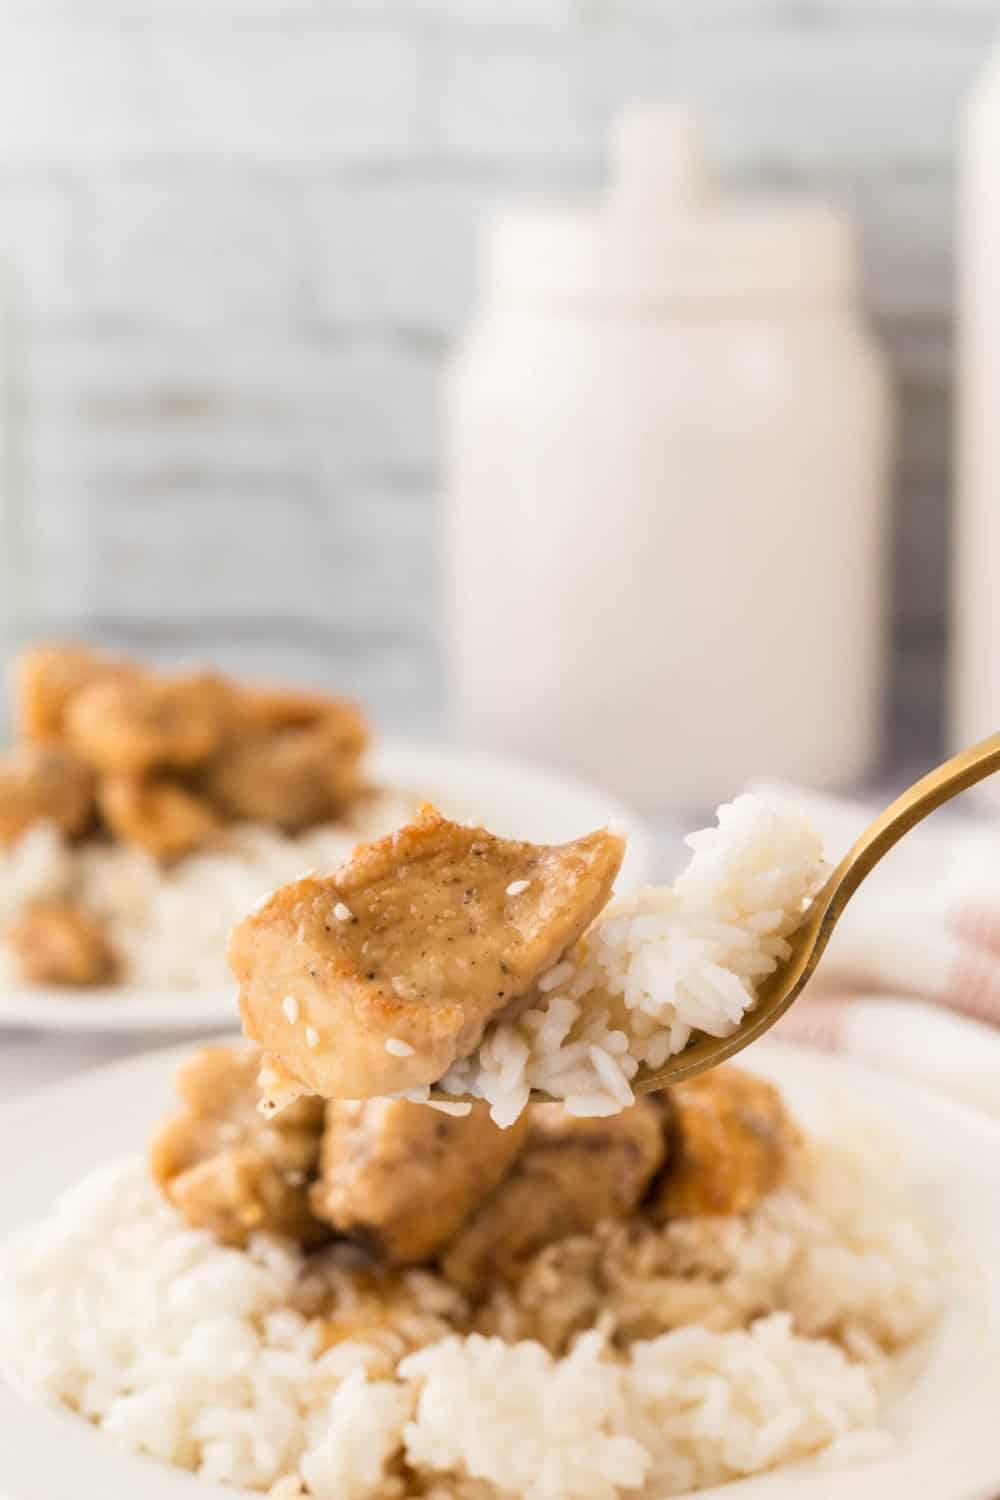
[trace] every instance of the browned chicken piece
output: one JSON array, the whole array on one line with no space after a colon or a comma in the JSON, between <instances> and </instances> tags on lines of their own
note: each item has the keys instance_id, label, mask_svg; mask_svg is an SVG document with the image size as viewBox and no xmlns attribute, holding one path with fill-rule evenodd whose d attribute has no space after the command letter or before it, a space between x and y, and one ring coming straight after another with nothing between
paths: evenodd
<instances>
[{"instance_id":1,"label":"browned chicken piece","mask_svg":"<svg viewBox=\"0 0 1000 1500\"><path fill-rule=\"evenodd\" d=\"M402 1265L428 1260L453 1237L468 1216L508 1173L526 1138L527 1116L505 1131L491 1121L486 1105L477 1105L465 1117L453 1117L423 1105L400 1100L372 1099L363 1101L329 1101L320 1162L320 1175L310 1194L313 1211L345 1235L373 1250L387 1264Z\"/></svg>"},{"instance_id":2,"label":"browned chicken piece","mask_svg":"<svg viewBox=\"0 0 1000 1500\"><path fill-rule=\"evenodd\" d=\"M397 1093L438 1080L455 1060L474 1051L490 1018L515 1006L584 931L607 902L624 851L623 840L603 830L563 846L543 846L497 838L485 830L451 823L426 806L412 822L393 834L360 847L334 877L302 879L283 887L233 930L228 958L240 985L244 1031L267 1048L272 1076L293 1092L296 1085L329 1098L357 1099Z\"/></svg>"},{"instance_id":3,"label":"browned chicken piece","mask_svg":"<svg viewBox=\"0 0 1000 1500\"><path fill-rule=\"evenodd\" d=\"M161 1124L150 1142L150 1169L165 1195L192 1227L208 1230L222 1243L241 1247L255 1231L287 1236L310 1248L331 1237L329 1228L315 1219L309 1208L309 1186L315 1175L323 1126L323 1103L310 1097L295 1102L275 1121L266 1123L257 1110L256 1078L261 1059L254 1048L207 1046L194 1053L180 1069L176 1082L183 1106Z\"/></svg>"},{"instance_id":4,"label":"browned chicken piece","mask_svg":"<svg viewBox=\"0 0 1000 1500\"><path fill-rule=\"evenodd\" d=\"M40 821L52 822L66 836L73 837L84 831L92 817L94 788L93 776L89 769L71 753L56 746L22 745L0 756L0 845L13 843L33 824Z\"/></svg>"},{"instance_id":5,"label":"browned chicken piece","mask_svg":"<svg viewBox=\"0 0 1000 1500\"><path fill-rule=\"evenodd\" d=\"M769 1082L726 1064L673 1087L670 1093L674 1111L670 1164L649 1205L649 1212L656 1222L691 1216L740 1215L748 1213L763 1196L781 1184L802 1138L777 1089Z\"/></svg>"},{"instance_id":6,"label":"browned chicken piece","mask_svg":"<svg viewBox=\"0 0 1000 1500\"><path fill-rule=\"evenodd\" d=\"M166 779L120 774L103 777L98 786L98 806L106 827L117 839L145 850L156 858L164 860L174 859L203 847L219 837L223 826L211 805L196 793Z\"/></svg>"},{"instance_id":7,"label":"browned chicken piece","mask_svg":"<svg viewBox=\"0 0 1000 1500\"><path fill-rule=\"evenodd\" d=\"M30 984L80 987L94 986L113 979L115 967L114 953L100 924L89 914L68 905L54 902L32 904L5 932L6 941L16 956L23 979Z\"/></svg>"},{"instance_id":8,"label":"browned chicken piece","mask_svg":"<svg viewBox=\"0 0 1000 1500\"><path fill-rule=\"evenodd\" d=\"M261 683L232 684L231 725L234 732L243 735L264 735L285 729L311 727L329 714L344 711L353 717L364 739L366 732L361 714L354 705L346 701L306 690Z\"/></svg>"},{"instance_id":9,"label":"browned chicken piece","mask_svg":"<svg viewBox=\"0 0 1000 1500\"><path fill-rule=\"evenodd\" d=\"M219 744L225 726L228 698L225 683L208 673L183 677L97 680L74 694L66 709L66 731L70 744L86 762L104 774L141 774L157 767L187 769L207 762Z\"/></svg>"},{"instance_id":10,"label":"browned chicken piece","mask_svg":"<svg viewBox=\"0 0 1000 1500\"><path fill-rule=\"evenodd\" d=\"M445 1251L441 1264L448 1279L470 1293L485 1289L488 1278L515 1280L544 1245L589 1231L600 1221L625 1217L636 1208L663 1162L668 1148L662 1113L656 1105L642 1098L629 1108L608 1118L579 1118L568 1115L560 1104L545 1104L529 1107L529 1139L509 1175L470 1218Z\"/></svg>"},{"instance_id":11,"label":"browned chicken piece","mask_svg":"<svg viewBox=\"0 0 1000 1500\"><path fill-rule=\"evenodd\" d=\"M82 689L99 680L137 678L141 675L140 669L83 646L67 644L44 644L25 649L15 662L13 684L17 720L22 736L34 742L57 742L63 740L65 733L65 713L70 700Z\"/></svg>"},{"instance_id":12,"label":"browned chicken piece","mask_svg":"<svg viewBox=\"0 0 1000 1500\"><path fill-rule=\"evenodd\" d=\"M267 733L233 737L206 774L205 787L209 796L231 819L270 824L292 833L333 818L358 790L357 765L365 743L364 721L351 704L333 704L313 723L291 724Z\"/></svg>"}]
</instances>

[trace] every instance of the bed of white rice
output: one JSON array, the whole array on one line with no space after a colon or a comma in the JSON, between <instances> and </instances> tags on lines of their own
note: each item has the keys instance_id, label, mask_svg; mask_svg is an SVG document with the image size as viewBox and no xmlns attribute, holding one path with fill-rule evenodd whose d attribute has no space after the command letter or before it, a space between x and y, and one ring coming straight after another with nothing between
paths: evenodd
<instances>
[{"instance_id":1,"label":"bed of white rice","mask_svg":"<svg viewBox=\"0 0 1000 1500\"><path fill-rule=\"evenodd\" d=\"M140 850L95 841L76 847L67 843L51 825L36 824L9 850L0 849L0 929L33 902L62 899L77 902L104 922L127 983L150 988L206 990L228 987L233 983L224 958L229 929L270 891L314 868L325 871L339 867L360 840L375 837L401 824L412 814L414 798L382 792L357 804L349 824L324 825L292 838L271 829L244 824L228 831L226 848L204 850L165 868ZM20 981L13 956L0 939L0 983L15 985Z\"/></svg>"},{"instance_id":2,"label":"bed of white rice","mask_svg":"<svg viewBox=\"0 0 1000 1500\"><path fill-rule=\"evenodd\" d=\"M382 1300L331 1252L313 1260L264 1237L247 1253L221 1248L206 1234L189 1230L162 1200L137 1159L102 1168L63 1199L45 1220L0 1253L0 1365L31 1395L67 1405L101 1427L111 1441L233 1485L271 1492L276 1500L397 1500L416 1494L442 1500L608 1500L637 1491L670 1496L799 1460L833 1462L883 1452L890 1440L877 1423L898 1379L898 1354L932 1324L937 1302L937 1253L885 1170L830 1145L817 1148L803 1182L770 1195L747 1220L679 1220L665 1229L614 1225L545 1250L519 1287L474 1313L458 1292L430 1271L411 1272L391 1283ZM579 1322L581 1276L598 1297L600 1312ZM570 1320L552 1336L553 1308ZM320 1312L337 1318L334 1342Z\"/></svg>"},{"instance_id":3,"label":"bed of white rice","mask_svg":"<svg viewBox=\"0 0 1000 1500\"><path fill-rule=\"evenodd\" d=\"M440 1084L446 1092L485 1097L498 1124L508 1125L522 1112L533 1088L562 1100L575 1115L609 1115L633 1103L631 1081L641 1063L656 1068L685 1046L695 1030L719 1037L731 1034L754 1003L756 987L788 952L787 939L825 874L820 837L801 816L748 794L718 809L716 826L688 836L693 857L671 888L653 888L611 904L572 952L540 981L546 1005L490 1027L476 1051L453 1066Z\"/></svg>"}]
</instances>

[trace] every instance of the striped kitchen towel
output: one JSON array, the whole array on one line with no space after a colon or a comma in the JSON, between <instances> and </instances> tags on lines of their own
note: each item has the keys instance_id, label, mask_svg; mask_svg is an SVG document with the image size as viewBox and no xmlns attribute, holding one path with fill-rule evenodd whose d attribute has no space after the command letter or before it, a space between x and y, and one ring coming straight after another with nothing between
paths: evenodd
<instances>
[{"instance_id":1,"label":"striped kitchen towel","mask_svg":"<svg viewBox=\"0 0 1000 1500\"><path fill-rule=\"evenodd\" d=\"M945 809L906 836L863 885L847 909L811 984L776 1028L775 1034L833 1050L842 1050L890 1068L1000 1115L1000 821L958 815ZM828 860L838 860L879 809L771 782L752 789L797 808L821 831Z\"/></svg>"}]
</instances>

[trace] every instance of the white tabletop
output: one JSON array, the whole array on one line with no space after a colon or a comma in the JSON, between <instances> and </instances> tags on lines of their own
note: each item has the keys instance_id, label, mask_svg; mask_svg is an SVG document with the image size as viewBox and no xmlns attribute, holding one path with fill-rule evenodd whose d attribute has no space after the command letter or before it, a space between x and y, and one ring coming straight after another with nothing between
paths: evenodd
<instances>
[{"instance_id":1,"label":"white tabletop","mask_svg":"<svg viewBox=\"0 0 1000 1500\"><path fill-rule=\"evenodd\" d=\"M160 1046L175 1044L184 1038L175 1032L160 1034L147 1032L135 1037L101 1035L65 1036L51 1032L10 1030L0 1031L0 1099L8 1100L21 1093L68 1075Z\"/></svg>"}]
</instances>

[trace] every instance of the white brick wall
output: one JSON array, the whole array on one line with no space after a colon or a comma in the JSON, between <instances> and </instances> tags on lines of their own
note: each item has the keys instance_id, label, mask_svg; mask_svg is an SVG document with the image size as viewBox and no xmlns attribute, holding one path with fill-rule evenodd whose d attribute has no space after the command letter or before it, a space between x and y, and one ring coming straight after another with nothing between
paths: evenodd
<instances>
[{"instance_id":1,"label":"white brick wall","mask_svg":"<svg viewBox=\"0 0 1000 1500\"><path fill-rule=\"evenodd\" d=\"M176 14L153 7L147 16L138 5L122 16L114 5L37 5L30 19L4 18L4 86L0 93L0 138L11 156L67 158L90 165L96 158L133 160L186 154L299 164L411 154L427 107L421 84L427 43L407 28L378 20L378 8L356 19L339 11L242 8L206 2L200 9Z\"/></svg>"},{"instance_id":2,"label":"white brick wall","mask_svg":"<svg viewBox=\"0 0 1000 1500\"><path fill-rule=\"evenodd\" d=\"M476 285L479 227L502 192L493 180L439 167L431 173L412 170L352 181L310 183L305 190L305 231L312 310L323 323L346 329L356 326L394 329L438 336L452 334L473 297Z\"/></svg>"},{"instance_id":3,"label":"white brick wall","mask_svg":"<svg viewBox=\"0 0 1000 1500\"><path fill-rule=\"evenodd\" d=\"M95 178L87 201L86 252L89 264L88 311L93 318L170 331L251 326L281 333L301 317L303 248L297 228L296 187L279 174L233 176L220 170L153 173L140 167Z\"/></svg>"},{"instance_id":4,"label":"white brick wall","mask_svg":"<svg viewBox=\"0 0 1000 1500\"><path fill-rule=\"evenodd\" d=\"M685 98L707 110L723 167L734 181L815 187L846 199L860 221L871 310L893 353L905 414L897 509L894 706L898 725L926 733L940 706L948 471L954 118L959 99L999 18L993 0L378 0L7 0L0 12L0 274L12 308L10 355L34 568L35 624L91 631L161 653L173 649L339 681L375 701L389 719L433 725L442 704L434 639L435 391L440 358L475 294L477 229L493 202L519 193L575 189L598 181L607 120L632 98Z\"/></svg>"}]
</instances>

